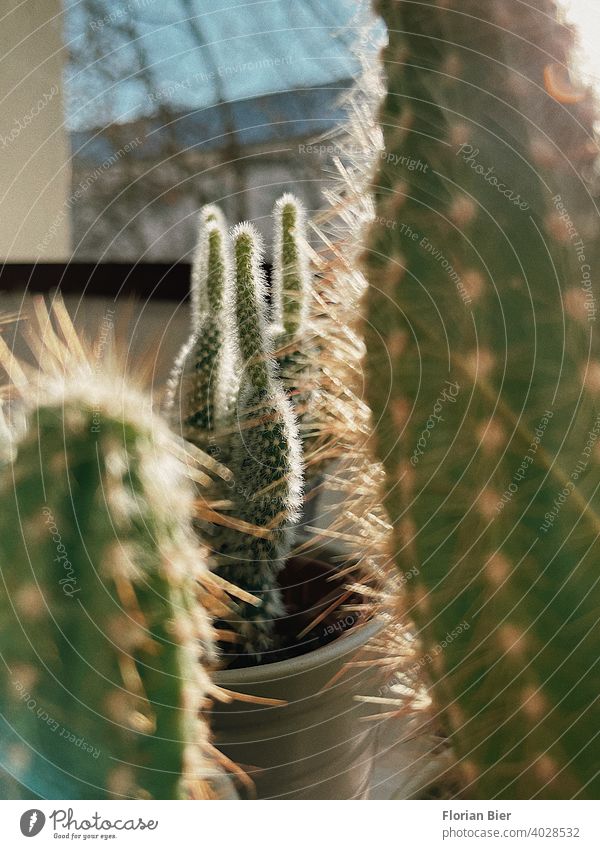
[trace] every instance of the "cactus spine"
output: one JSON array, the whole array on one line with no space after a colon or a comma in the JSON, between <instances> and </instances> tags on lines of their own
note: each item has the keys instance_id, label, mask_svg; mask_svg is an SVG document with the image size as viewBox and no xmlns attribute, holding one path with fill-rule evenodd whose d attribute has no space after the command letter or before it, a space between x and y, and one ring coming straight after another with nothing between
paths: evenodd
<instances>
[{"instance_id":1,"label":"cactus spine","mask_svg":"<svg viewBox=\"0 0 600 849\"><path fill-rule=\"evenodd\" d=\"M198 582L207 579L205 559L192 530L193 495L183 475L183 464L173 455L177 445L165 425L153 415L144 395L126 387L119 398L118 379L95 376L93 366L79 366L78 377L59 381L44 373L38 385L54 383L43 397L34 398L35 384L28 390L29 428L17 441L15 461L3 469L0 479L1 514L0 557L3 589L0 607L0 649L5 667L0 686L0 761L11 793L46 798L196 798L209 795L208 726L200 712L212 690L206 669L211 655L212 633L206 613L198 601ZM60 346L56 342L45 350L50 361Z\"/></svg>"},{"instance_id":2,"label":"cactus spine","mask_svg":"<svg viewBox=\"0 0 600 849\"><path fill-rule=\"evenodd\" d=\"M485 798L598 797L600 782L593 742L599 719L595 666L597 662L598 558L597 436L600 359L594 331L596 297L586 271L598 262L598 214L590 182L597 153L592 96L567 77L573 33L559 22L555 2L481 4L470 0L419 3L381 0L376 6L388 26L389 44L383 55L389 90L380 117L386 148L374 186L378 206L368 242L368 395L378 423L378 447L388 475L387 505L395 524L398 560L404 567L436 701L448 727L463 774L465 794Z\"/></svg>"}]
</instances>

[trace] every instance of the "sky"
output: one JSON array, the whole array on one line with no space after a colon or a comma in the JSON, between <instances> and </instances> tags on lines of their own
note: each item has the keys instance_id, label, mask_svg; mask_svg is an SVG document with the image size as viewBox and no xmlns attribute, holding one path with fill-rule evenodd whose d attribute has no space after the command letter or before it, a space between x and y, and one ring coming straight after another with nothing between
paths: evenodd
<instances>
[{"instance_id":1,"label":"sky","mask_svg":"<svg viewBox=\"0 0 600 849\"><path fill-rule=\"evenodd\" d=\"M205 107L221 99L232 101L299 87L318 86L349 78L358 67L350 48L356 36L355 17L360 3L355 0L163 0L99 0L96 7L105 12L91 19L80 0L66 0L67 12L66 37L73 47L80 50L83 59L68 72L67 85L69 96L69 124L74 130L98 123L99 114L124 122L154 111L159 100L164 97L175 109L186 110ZM103 82L97 72L101 67L115 73L119 82L112 86ZM147 72L144 86L132 71L140 64L140 54ZM100 59L93 56L89 46L90 40L102 46ZM124 36L120 25L133 23L133 37Z\"/></svg>"},{"instance_id":2,"label":"sky","mask_svg":"<svg viewBox=\"0 0 600 849\"><path fill-rule=\"evenodd\" d=\"M104 122L127 122L141 116L153 114L161 98L176 109L183 111L206 107L221 99L233 101L278 91L328 84L351 77L358 67L350 47L355 37L358 0L167 0L96 0L96 8L106 13L91 20L81 0L66 0L67 16L66 39L82 48L83 61L69 71L67 81L69 127L80 130ZM579 65L582 73L600 87L600 0L562 0L567 16L579 29ZM143 55L148 71L144 85L133 71ZM134 22L134 39L118 34L120 24ZM114 72L117 81L112 85L96 72L100 67ZM90 38L100 42L102 54L98 60L88 49ZM191 8L196 29L189 25Z\"/></svg>"}]
</instances>

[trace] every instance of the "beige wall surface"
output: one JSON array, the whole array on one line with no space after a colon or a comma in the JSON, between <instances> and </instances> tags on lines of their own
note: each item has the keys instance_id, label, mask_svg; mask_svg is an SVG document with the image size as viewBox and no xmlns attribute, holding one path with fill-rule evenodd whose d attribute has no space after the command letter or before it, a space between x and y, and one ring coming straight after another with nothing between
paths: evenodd
<instances>
[{"instance_id":1,"label":"beige wall surface","mask_svg":"<svg viewBox=\"0 0 600 849\"><path fill-rule=\"evenodd\" d=\"M70 252L70 211L68 203L70 192L70 150L64 124L62 68L66 57L62 42L62 4L60 0L4 0L0 6L0 261L58 261L68 259Z\"/></svg>"},{"instance_id":2,"label":"beige wall surface","mask_svg":"<svg viewBox=\"0 0 600 849\"><path fill-rule=\"evenodd\" d=\"M144 301L125 298L116 299L103 297L67 295L64 299L68 311L79 332L92 342L104 336L108 328L111 337L116 338L119 344L120 360L126 365L128 373L134 378L144 375L144 384L159 398L163 392L175 359L180 349L190 335L190 313L188 304L168 301ZM32 362L32 356L25 338L26 329L33 312L32 296L22 293L0 291L0 315L8 315L18 320L4 325L2 335L8 346L20 358ZM46 296L46 305L51 305L52 297Z\"/></svg>"}]
</instances>

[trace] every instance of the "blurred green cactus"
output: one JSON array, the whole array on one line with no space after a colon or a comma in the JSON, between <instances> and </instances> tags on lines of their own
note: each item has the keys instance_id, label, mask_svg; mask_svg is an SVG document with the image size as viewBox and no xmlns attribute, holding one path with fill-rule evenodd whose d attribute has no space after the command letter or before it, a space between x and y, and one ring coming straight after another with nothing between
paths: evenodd
<instances>
[{"instance_id":1,"label":"blurred green cactus","mask_svg":"<svg viewBox=\"0 0 600 849\"><path fill-rule=\"evenodd\" d=\"M208 618L197 597L198 583L206 572L206 560L192 530L193 496L183 475L183 464L174 456L175 442L164 424L152 414L144 395L125 388L119 398L117 382L99 379L87 368L87 380L76 379L28 406L29 429L16 441L17 457L1 471L0 560L3 588L0 606L0 649L5 667L0 686L0 761L8 797L75 798L196 798L208 795L208 728L201 712L211 689L207 672L212 636Z\"/></svg>"},{"instance_id":2,"label":"blurred green cactus","mask_svg":"<svg viewBox=\"0 0 600 849\"><path fill-rule=\"evenodd\" d=\"M377 215L369 233L366 266L370 283L366 329L368 352L367 392L378 424L377 445L388 475L387 504L396 529L397 559L404 571L435 697L462 768L464 795L485 798L598 797L600 780L594 740L599 720L596 669L598 654L598 497L600 357L594 330L597 303L592 280L600 256L595 163L598 151L593 125L596 113L591 93L572 80L569 69L574 34L560 22L555 1L480 3L471 0L418 3L381 0L375 6L386 22L390 40L382 55L389 89L379 118L385 141L374 185ZM460 625L460 636L447 639Z\"/></svg>"}]
</instances>

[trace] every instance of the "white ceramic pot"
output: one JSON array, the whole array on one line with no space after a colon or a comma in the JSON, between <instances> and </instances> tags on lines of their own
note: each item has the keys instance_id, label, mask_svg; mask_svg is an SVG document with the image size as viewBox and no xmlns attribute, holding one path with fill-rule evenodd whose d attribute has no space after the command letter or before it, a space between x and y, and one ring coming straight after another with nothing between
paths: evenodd
<instances>
[{"instance_id":1,"label":"white ceramic pot","mask_svg":"<svg viewBox=\"0 0 600 849\"><path fill-rule=\"evenodd\" d=\"M267 706L237 701L215 705L212 722L217 745L228 757L245 768L255 785L257 799L366 799L368 795L377 722L365 722L364 717L377 711L376 706L359 702L355 696L375 695L380 685L379 676L372 667L350 667L330 687L326 686L383 626L377 620L354 627L327 645L291 659L255 667L221 671L216 676L216 683L230 690L262 697L286 700L284 706Z\"/></svg>"}]
</instances>

